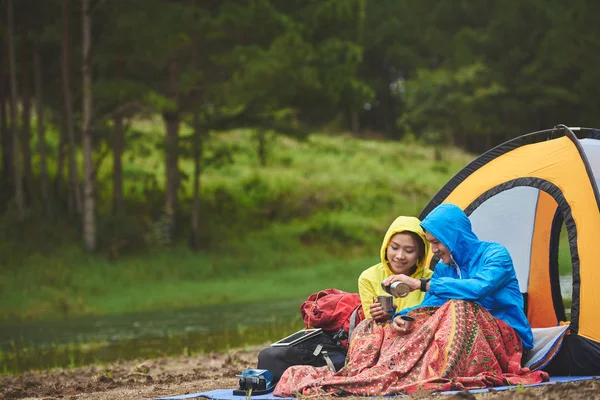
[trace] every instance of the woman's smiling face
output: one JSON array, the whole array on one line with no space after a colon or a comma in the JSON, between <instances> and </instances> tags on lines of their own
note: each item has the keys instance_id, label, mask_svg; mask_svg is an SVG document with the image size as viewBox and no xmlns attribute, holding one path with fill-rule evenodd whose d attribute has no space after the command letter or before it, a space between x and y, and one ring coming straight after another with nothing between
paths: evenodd
<instances>
[{"instance_id":1,"label":"woman's smiling face","mask_svg":"<svg viewBox=\"0 0 600 400\"><path fill-rule=\"evenodd\" d=\"M394 274L401 274L410 275L409 272L412 267L416 264L420 252L419 243L408 233L401 232L393 235L391 238L386 250L386 255L390 268Z\"/></svg>"}]
</instances>

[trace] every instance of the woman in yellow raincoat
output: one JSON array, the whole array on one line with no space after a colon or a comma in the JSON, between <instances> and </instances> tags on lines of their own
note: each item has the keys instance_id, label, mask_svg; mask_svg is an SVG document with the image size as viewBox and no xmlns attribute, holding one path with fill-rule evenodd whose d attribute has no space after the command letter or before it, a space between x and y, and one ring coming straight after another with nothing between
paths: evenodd
<instances>
[{"instance_id":1,"label":"woman in yellow raincoat","mask_svg":"<svg viewBox=\"0 0 600 400\"><path fill-rule=\"evenodd\" d=\"M434 272L424 266L426 261L425 257L429 250L429 243L425 238L425 234L417 217L399 216L390 226L383 240L380 252L381 262L369 268L362 273L358 280L359 293L366 319L370 317L379 322L390 320L391 316L376 300L378 295L388 295L380 285L385 279L388 284L395 279L391 276L403 274L418 279L429 279ZM412 291L405 297L394 298L394 306L398 310L419 305L422 301L425 293L420 291Z\"/></svg>"}]
</instances>

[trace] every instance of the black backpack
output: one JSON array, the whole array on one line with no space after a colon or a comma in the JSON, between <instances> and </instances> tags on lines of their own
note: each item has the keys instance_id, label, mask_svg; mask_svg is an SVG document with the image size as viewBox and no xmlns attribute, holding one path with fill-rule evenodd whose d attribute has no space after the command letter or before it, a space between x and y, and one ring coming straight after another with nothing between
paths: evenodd
<instances>
[{"instance_id":1,"label":"black backpack","mask_svg":"<svg viewBox=\"0 0 600 400\"><path fill-rule=\"evenodd\" d=\"M326 332L321 332L320 334L296 344L292 346L284 347L269 347L261 351L258 356L258 369L268 369L272 374L275 382L278 382L285 370L291 366L298 365L308 365L318 367L328 365L331 370L335 372L344 367L346 356L346 350L338 345L339 341L333 338L332 335Z\"/></svg>"}]
</instances>

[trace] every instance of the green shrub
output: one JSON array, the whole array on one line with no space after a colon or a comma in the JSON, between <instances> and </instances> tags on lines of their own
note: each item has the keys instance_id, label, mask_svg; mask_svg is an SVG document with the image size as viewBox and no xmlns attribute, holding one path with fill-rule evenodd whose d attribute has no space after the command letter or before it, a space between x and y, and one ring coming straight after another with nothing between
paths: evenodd
<instances>
[{"instance_id":1,"label":"green shrub","mask_svg":"<svg viewBox=\"0 0 600 400\"><path fill-rule=\"evenodd\" d=\"M373 243L374 238L376 238L377 231L372 226L372 221L368 219L355 214L345 213L338 213L334 214L319 214L318 217L312 219L307 228L300 236L303 243L309 245L317 243L329 243L333 245L354 246L362 246Z\"/></svg>"}]
</instances>

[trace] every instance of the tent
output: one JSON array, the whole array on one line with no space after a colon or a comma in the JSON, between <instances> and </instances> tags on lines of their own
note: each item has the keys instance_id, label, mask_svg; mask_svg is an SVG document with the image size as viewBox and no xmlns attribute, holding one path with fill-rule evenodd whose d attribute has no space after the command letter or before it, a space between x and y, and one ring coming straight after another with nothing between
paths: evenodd
<instances>
[{"instance_id":1,"label":"tent","mask_svg":"<svg viewBox=\"0 0 600 400\"><path fill-rule=\"evenodd\" d=\"M512 256L521 291L524 296L526 312L532 328L545 328L559 325L568 321L561 293L561 284L558 267L558 248L562 225L566 229L572 267L572 299L569 334L565 336L560 349L547 367L550 373L565 375L600 375L600 195L598 189L600 177L600 129L575 128L559 125L552 129L527 134L508 141L484 153L460 171L437 193L420 214L421 220L440 203L453 203L461 207L470 218L475 232L481 240L498 242L506 246ZM431 266L438 261L430 254Z\"/></svg>"}]
</instances>

